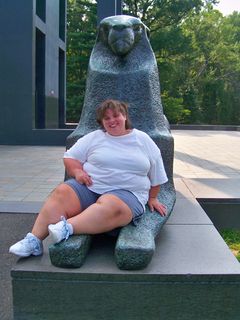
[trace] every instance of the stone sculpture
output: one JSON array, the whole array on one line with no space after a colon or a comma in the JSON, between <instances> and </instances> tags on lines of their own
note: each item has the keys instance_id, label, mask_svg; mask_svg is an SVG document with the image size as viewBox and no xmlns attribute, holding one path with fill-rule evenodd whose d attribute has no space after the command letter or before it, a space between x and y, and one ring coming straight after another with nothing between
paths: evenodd
<instances>
[{"instance_id":1,"label":"stone sculpture","mask_svg":"<svg viewBox=\"0 0 240 320\"><path fill-rule=\"evenodd\" d=\"M173 181L173 162L174 144L167 120L163 112L160 93L159 75L156 60L149 41L149 30L139 19L131 16L121 15L106 18L101 21L95 45L92 51L89 64L85 98L81 118L78 126L72 134L67 138L67 148L71 147L80 137L98 128L95 118L95 111L98 105L103 101L110 98L128 102L130 106L129 112L133 127L145 131L161 149L163 160L169 181L161 186L159 200L167 206L168 216L162 217L157 213L151 213L146 206L146 213L137 226L129 225L121 229L115 248L115 258L117 266L121 269L134 270L145 268L151 260L155 249L155 239L173 209L176 197ZM91 236L87 235L73 236L67 241L50 247L50 257L53 264L62 267L77 267L81 266L85 258L91 242Z\"/></svg>"}]
</instances>

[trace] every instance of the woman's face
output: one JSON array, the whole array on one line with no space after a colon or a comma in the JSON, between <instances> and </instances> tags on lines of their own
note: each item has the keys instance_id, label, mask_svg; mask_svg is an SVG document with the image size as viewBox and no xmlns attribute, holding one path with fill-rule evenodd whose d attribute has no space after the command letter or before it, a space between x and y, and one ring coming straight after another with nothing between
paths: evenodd
<instances>
[{"instance_id":1,"label":"woman's face","mask_svg":"<svg viewBox=\"0 0 240 320\"><path fill-rule=\"evenodd\" d=\"M111 110L112 109L107 109L102 120L102 124L104 128L110 135L117 136L126 134L125 121L126 123L126 116L124 115L120 112Z\"/></svg>"}]
</instances>

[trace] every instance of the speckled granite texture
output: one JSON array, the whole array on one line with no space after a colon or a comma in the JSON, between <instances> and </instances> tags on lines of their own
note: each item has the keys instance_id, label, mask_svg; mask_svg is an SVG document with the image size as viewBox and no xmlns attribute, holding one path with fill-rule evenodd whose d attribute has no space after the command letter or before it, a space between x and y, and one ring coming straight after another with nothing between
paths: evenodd
<instances>
[{"instance_id":1,"label":"speckled granite texture","mask_svg":"<svg viewBox=\"0 0 240 320\"><path fill-rule=\"evenodd\" d=\"M67 241L63 241L56 245L51 245L49 248L49 253L51 261L53 265L65 268L76 268L81 267L85 260L87 254L89 250L92 238L90 235L79 235L77 236L75 235L70 237Z\"/></svg>"},{"instance_id":2,"label":"speckled granite texture","mask_svg":"<svg viewBox=\"0 0 240 320\"><path fill-rule=\"evenodd\" d=\"M136 227L130 225L122 228L116 243L115 253L116 263L120 269L136 270L145 268L151 260L155 249L155 238L168 218L173 208L176 197L173 182L173 164L174 142L169 129L168 121L164 115L161 100L159 78L157 63L148 38L149 30L138 18L123 15L105 18L101 21L97 38L90 58L85 98L81 118L78 126L72 134L67 138L67 148L71 147L80 137L98 128L95 118L95 110L102 101L109 98L117 99L129 103L129 112L133 127L145 131L155 142L161 150L162 156L169 181L163 185L159 199L167 206L168 214L165 218L156 213L150 213L147 207L145 216ZM85 257L77 251L88 253L85 247L79 247L78 239L70 239L71 245L67 241L51 248L50 255L52 263L57 266L74 266L74 255L77 260ZM75 253L67 249L68 245L72 247L74 240L78 248ZM82 264L79 260L77 264Z\"/></svg>"}]
</instances>

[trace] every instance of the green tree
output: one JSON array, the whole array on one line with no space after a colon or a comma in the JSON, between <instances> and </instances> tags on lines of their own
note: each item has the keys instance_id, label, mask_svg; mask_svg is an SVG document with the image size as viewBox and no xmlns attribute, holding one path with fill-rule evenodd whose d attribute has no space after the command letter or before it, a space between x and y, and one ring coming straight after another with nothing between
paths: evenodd
<instances>
[{"instance_id":1,"label":"green tree","mask_svg":"<svg viewBox=\"0 0 240 320\"><path fill-rule=\"evenodd\" d=\"M159 69L163 104L166 115L171 123L188 123L239 124L240 118L240 87L240 14L236 12L226 18L218 11L213 9L212 4L218 2L214 0L203 1L199 0L124 0L124 13L140 17L141 19L151 30L150 40L155 53ZM67 109L68 121L78 122L83 103L85 91L87 68L90 54L94 44L96 35L96 1L68 0L68 20L67 74Z\"/></svg>"},{"instance_id":2,"label":"green tree","mask_svg":"<svg viewBox=\"0 0 240 320\"><path fill-rule=\"evenodd\" d=\"M185 40L182 36L179 26L192 10L199 11L203 5L205 1L197 0L154 0L141 1L128 0L124 2L124 13L140 17L145 24L151 29L151 42L158 60L160 71L162 75L161 83L164 90L168 96L174 99L182 99L178 91L179 86L178 84L181 80L174 76L177 71L175 60L180 64L179 54L185 50ZM68 40L67 41L67 121L77 122L80 116L84 98L87 69L89 58L96 36L96 1L86 0L68 0L67 29ZM169 73L172 77L168 77ZM214 3L214 0L209 1Z\"/></svg>"},{"instance_id":3,"label":"green tree","mask_svg":"<svg viewBox=\"0 0 240 320\"><path fill-rule=\"evenodd\" d=\"M67 116L67 122L78 122L83 104L85 91L86 78L89 58L95 41L96 35L97 18L96 9L96 1L84 0L83 1L77 0L68 0L67 7Z\"/></svg>"},{"instance_id":4,"label":"green tree","mask_svg":"<svg viewBox=\"0 0 240 320\"><path fill-rule=\"evenodd\" d=\"M190 110L184 108L183 102L183 98L179 98L169 97L168 92L162 92L162 94L161 94L164 107L165 114L167 115L167 120L168 118L169 123L177 123L186 122L186 121L190 115Z\"/></svg>"},{"instance_id":5,"label":"green tree","mask_svg":"<svg viewBox=\"0 0 240 320\"><path fill-rule=\"evenodd\" d=\"M240 15L236 13L228 17L223 17L220 12L211 8L210 7L198 14L188 17L182 27L184 34L191 38L191 42L192 50L189 50L187 57L189 64L188 86L194 88L197 96L196 102L198 111L201 115L200 119L203 123L212 124L239 124L239 80L240 44L239 40L240 28Z\"/></svg>"},{"instance_id":6,"label":"green tree","mask_svg":"<svg viewBox=\"0 0 240 320\"><path fill-rule=\"evenodd\" d=\"M185 20L190 16L199 14L205 6L210 6L217 1L183 0L172 1L166 0L136 1L124 0L126 13L140 17L145 24L150 28L150 41L156 57L160 74L160 78L164 111L167 117L171 123L186 123L193 122L199 117L199 113L196 95L197 91L195 87L191 85L189 77L191 73L189 67L193 58L189 54L192 50L192 39L182 31L182 26Z\"/></svg>"}]
</instances>

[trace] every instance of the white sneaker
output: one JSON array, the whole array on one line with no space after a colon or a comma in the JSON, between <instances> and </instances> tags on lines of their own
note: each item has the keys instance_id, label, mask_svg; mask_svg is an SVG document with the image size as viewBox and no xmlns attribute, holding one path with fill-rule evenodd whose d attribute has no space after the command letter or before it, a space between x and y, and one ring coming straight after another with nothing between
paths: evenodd
<instances>
[{"instance_id":1,"label":"white sneaker","mask_svg":"<svg viewBox=\"0 0 240 320\"><path fill-rule=\"evenodd\" d=\"M61 216L61 221L55 224L50 224L48 227L49 235L52 243L58 243L65 239L66 241L69 237L69 236L73 234L73 232L71 224L68 224L65 218L65 217Z\"/></svg>"},{"instance_id":2,"label":"white sneaker","mask_svg":"<svg viewBox=\"0 0 240 320\"><path fill-rule=\"evenodd\" d=\"M36 256L42 255L43 253L43 248L42 241L35 236L31 233L28 233L25 238L11 246L9 250L9 252L19 256L22 257L27 257L31 255Z\"/></svg>"}]
</instances>

